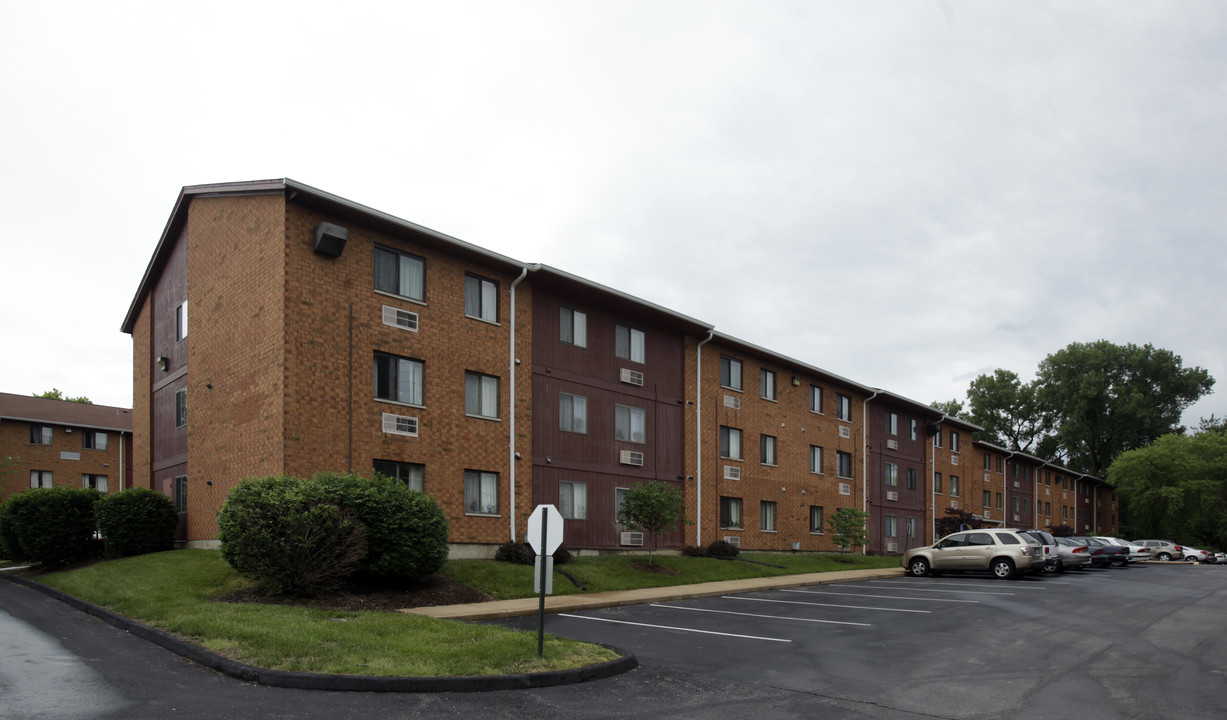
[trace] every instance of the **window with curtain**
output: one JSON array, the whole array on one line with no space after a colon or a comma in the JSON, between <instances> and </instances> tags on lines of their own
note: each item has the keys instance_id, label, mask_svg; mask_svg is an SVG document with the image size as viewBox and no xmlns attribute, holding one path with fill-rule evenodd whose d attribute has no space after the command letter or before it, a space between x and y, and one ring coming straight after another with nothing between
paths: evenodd
<instances>
[{"instance_id":1,"label":"window with curtain","mask_svg":"<svg viewBox=\"0 0 1227 720\"><path fill-rule=\"evenodd\" d=\"M615 405L615 440L638 443L646 443L646 411L641 408L619 405Z\"/></svg>"},{"instance_id":2,"label":"window with curtain","mask_svg":"<svg viewBox=\"0 0 1227 720\"><path fill-rule=\"evenodd\" d=\"M762 531L775 532L776 503L769 501L762 501L760 505L760 516L761 521L760 528Z\"/></svg>"},{"instance_id":3,"label":"window with curtain","mask_svg":"<svg viewBox=\"0 0 1227 720\"><path fill-rule=\"evenodd\" d=\"M376 290L419 301L424 301L424 260L418 257L386 248L375 246L374 285Z\"/></svg>"},{"instance_id":4,"label":"window with curtain","mask_svg":"<svg viewBox=\"0 0 1227 720\"><path fill-rule=\"evenodd\" d=\"M560 341L567 344L587 348L586 313L563 306L560 310Z\"/></svg>"},{"instance_id":5,"label":"window with curtain","mask_svg":"<svg viewBox=\"0 0 1227 720\"><path fill-rule=\"evenodd\" d=\"M422 361L376 352L374 356L375 398L419 406L424 405L424 365Z\"/></svg>"},{"instance_id":6,"label":"window with curtain","mask_svg":"<svg viewBox=\"0 0 1227 720\"><path fill-rule=\"evenodd\" d=\"M492 515L498 513L498 473L466 470L464 475L465 479L465 509L467 514L481 514Z\"/></svg>"},{"instance_id":7,"label":"window with curtain","mask_svg":"<svg viewBox=\"0 0 1227 720\"><path fill-rule=\"evenodd\" d=\"M498 322L498 285L494 281L474 275L466 275L465 282L465 312L467 316L491 322Z\"/></svg>"},{"instance_id":8,"label":"window with curtain","mask_svg":"<svg viewBox=\"0 0 1227 720\"><path fill-rule=\"evenodd\" d=\"M587 519L587 483L562 481L559 485L559 503L558 508L561 515L567 519Z\"/></svg>"},{"instance_id":9,"label":"window with curtain","mask_svg":"<svg viewBox=\"0 0 1227 720\"><path fill-rule=\"evenodd\" d=\"M559 393L559 428L566 432L581 434L586 434L587 399L585 397L566 393Z\"/></svg>"},{"instance_id":10,"label":"window with curtain","mask_svg":"<svg viewBox=\"0 0 1227 720\"><path fill-rule=\"evenodd\" d=\"M498 404L499 378L472 372L466 372L465 381L465 411L468 415L491 418L498 418Z\"/></svg>"}]
</instances>

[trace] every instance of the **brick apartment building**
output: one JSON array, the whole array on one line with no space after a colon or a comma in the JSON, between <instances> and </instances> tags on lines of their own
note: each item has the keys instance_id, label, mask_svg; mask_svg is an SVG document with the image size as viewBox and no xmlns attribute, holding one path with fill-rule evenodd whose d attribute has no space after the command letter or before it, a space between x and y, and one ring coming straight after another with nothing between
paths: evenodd
<instances>
[{"instance_id":1,"label":"brick apartment building","mask_svg":"<svg viewBox=\"0 0 1227 720\"><path fill-rule=\"evenodd\" d=\"M893 552L931 537L934 434L942 413L716 332L713 326L544 265L526 264L288 179L185 187L174 207L122 326L134 346L133 483L174 497L183 519L181 540L198 547L215 543L217 511L229 490L243 478L282 473L305 475L322 470L388 473L436 498L449 518L454 556L486 555L499 543L522 537L527 516L538 503L554 503L564 515L567 547L586 549L634 548L645 540L616 521L621 494L641 481L661 480L684 490L691 523L658 539L664 548L734 537L747 550L833 550L825 520L838 507L871 509L874 552ZM887 460L918 472L918 485L895 491L884 473ZM944 442L952 431L969 450L973 427L946 418ZM902 433L891 448L885 412L893 402ZM915 525L921 538L894 539Z\"/></svg>"},{"instance_id":2,"label":"brick apartment building","mask_svg":"<svg viewBox=\"0 0 1227 720\"><path fill-rule=\"evenodd\" d=\"M0 393L0 459L11 458L11 465L0 474L0 502L17 493L36 487L87 487L110 493L132 486L132 415L129 409L4 393Z\"/></svg>"}]
</instances>

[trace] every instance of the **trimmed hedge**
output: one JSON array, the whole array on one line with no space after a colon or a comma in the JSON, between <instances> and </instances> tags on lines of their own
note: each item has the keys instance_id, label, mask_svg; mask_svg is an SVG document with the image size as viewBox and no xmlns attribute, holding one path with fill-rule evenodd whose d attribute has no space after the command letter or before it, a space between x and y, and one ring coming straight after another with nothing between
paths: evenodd
<instances>
[{"instance_id":1,"label":"trimmed hedge","mask_svg":"<svg viewBox=\"0 0 1227 720\"><path fill-rule=\"evenodd\" d=\"M60 487L32 489L10 497L0 509L0 533L9 559L21 562L34 562L50 566L56 566L77 562L99 556L100 544L95 538L96 526L93 506L102 496L97 490Z\"/></svg>"},{"instance_id":2,"label":"trimmed hedge","mask_svg":"<svg viewBox=\"0 0 1227 720\"><path fill-rule=\"evenodd\" d=\"M501 544L496 551L494 559L500 562L529 565L535 564L536 552L531 546L524 542L509 542ZM555 566L569 563L573 558L572 553L564 546L560 545L553 554Z\"/></svg>"},{"instance_id":3,"label":"trimmed hedge","mask_svg":"<svg viewBox=\"0 0 1227 720\"><path fill-rule=\"evenodd\" d=\"M123 557L173 549L178 522L178 517L173 501L161 493L145 488L137 488L101 497L94 508L97 527L103 534L106 555Z\"/></svg>"},{"instance_id":4,"label":"trimmed hedge","mask_svg":"<svg viewBox=\"0 0 1227 720\"><path fill-rule=\"evenodd\" d=\"M409 489L403 482L380 476L367 478L351 473L318 473L309 479L287 476L274 476L243 481L229 494L218 516L222 556L240 573L255 580L268 593L310 594L331 587L353 576L369 580L391 582L421 579L440 570L448 554L448 525L440 506L427 495Z\"/></svg>"}]
</instances>

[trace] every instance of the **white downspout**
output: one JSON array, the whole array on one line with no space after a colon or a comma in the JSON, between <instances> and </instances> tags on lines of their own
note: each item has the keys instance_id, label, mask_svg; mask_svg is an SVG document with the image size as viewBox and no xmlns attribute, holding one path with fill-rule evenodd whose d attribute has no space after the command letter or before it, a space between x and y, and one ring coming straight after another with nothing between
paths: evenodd
<instances>
[{"instance_id":1,"label":"white downspout","mask_svg":"<svg viewBox=\"0 0 1227 720\"><path fill-rule=\"evenodd\" d=\"M516 542L516 471L517 461L516 440L516 369L518 362L516 355L516 286L527 276L528 266L523 266L521 274L510 285L510 332L509 355L509 477L510 511L510 542Z\"/></svg>"},{"instance_id":2,"label":"white downspout","mask_svg":"<svg viewBox=\"0 0 1227 720\"><path fill-rule=\"evenodd\" d=\"M708 337L700 342L696 348L696 393L695 397L696 409L696 490L696 546L703 547L702 534L702 439L703 435L701 405L703 395L701 361L701 349L703 345L711 341L714 336L714 331L708 330Z\"/></svg>"},{"instance_id":3,"label":"white downspout","mask_svg":"<svg viewBox=\"0 0 1227 720\"><path fill-rule=\"evenodd\" d=\"M928 435L928 428L926 423L926 434L930 439L929 457L930 463L930 471L928 481L928 485L930 489L930 508L931 524L930 531L931 543L936 543L938 539L936 535L936 500L935 477L936 440L937 435ZM941 432L940 425L940 421L938 421L938 433Z\"/></svg>"},{"instance_id":4,"label":"white downspout","mask_svg":"<svg viewBox=\"0 0 1227 720\"><path fill-rule=\"evenodd\" d=\"M868 414L868 403L878 395L879 391L875 390L871 396L863 401L862 418L862 506L862 512L868 514L867 493L867 484L868 480L867 471L867 462L869 451L867 426ZM862 555L867 555L867 547L862 544ZM868 516L866 520L868 523Z\"/></svg>"}]
</instances>

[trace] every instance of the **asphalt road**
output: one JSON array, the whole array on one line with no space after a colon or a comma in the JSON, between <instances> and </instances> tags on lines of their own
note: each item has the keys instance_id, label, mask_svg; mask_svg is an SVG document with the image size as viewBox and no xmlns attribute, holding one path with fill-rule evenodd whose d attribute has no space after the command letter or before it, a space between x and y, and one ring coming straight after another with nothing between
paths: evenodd
<instances>
[{"instance_id":1,"label":"asphalt road","mask_svg":"<svg viewBox=\"0 0 1227 720\"><path fill-rule=\"evenodd\" d=\"M1150 565L1012 582L983 578L899 579L824 586L592 611L547 618L547 632L610 643L637 654L642 668L612 679L548 689L482 693L384 694L301 691L257 686L217 675L30 589L0 581L0 718L370 718L474 717L493 718L1044 718L1221 718L1227 716L1227 568ZM499 623L536 629L535 617Z\"/></svg>"}]
</instances>

